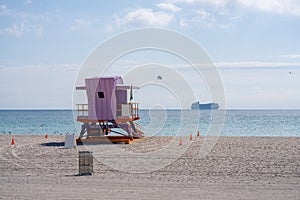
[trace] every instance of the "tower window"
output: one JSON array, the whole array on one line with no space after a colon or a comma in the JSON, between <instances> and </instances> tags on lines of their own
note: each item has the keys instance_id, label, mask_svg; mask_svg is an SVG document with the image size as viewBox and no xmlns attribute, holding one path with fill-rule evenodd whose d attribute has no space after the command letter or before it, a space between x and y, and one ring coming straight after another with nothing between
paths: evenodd
<instances>
[{"instance_id":1,"label":"tower window","mask_svg":"<svg viewBox=\"0 0 300 200\"><path fill-rule=\"evenodd\" d=\"M98 92L98 98L104 98L104 92Z\"/></svg>"}]
</instances>

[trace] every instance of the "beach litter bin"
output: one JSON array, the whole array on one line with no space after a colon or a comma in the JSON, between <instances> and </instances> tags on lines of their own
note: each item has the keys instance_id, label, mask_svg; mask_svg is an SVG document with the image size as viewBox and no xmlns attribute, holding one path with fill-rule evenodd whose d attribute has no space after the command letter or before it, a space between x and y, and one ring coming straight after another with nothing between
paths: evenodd
<instances>
[{"instance_id":1,"label":"beach litter bin","mask_svg":"<svg viewBox=\"0 0 300 200\"><path fill-rule=\"evenodd\" d=\"M76 145L76 141L75 134L71 134L67 133L65 136L65 143L64 148L68 148L68 149L76 147L77 143Z\"/></svg>"},{"instance_id":2,"label":"beach litter bin","mask_svg":"<svg viewBox=\"0 0 300 200\"><path fill-rule=\"evenodd\" d=\"M91 151L79 151L79 175L92 175L93 171L93 156Z\"/></svg>"}]
</instances>

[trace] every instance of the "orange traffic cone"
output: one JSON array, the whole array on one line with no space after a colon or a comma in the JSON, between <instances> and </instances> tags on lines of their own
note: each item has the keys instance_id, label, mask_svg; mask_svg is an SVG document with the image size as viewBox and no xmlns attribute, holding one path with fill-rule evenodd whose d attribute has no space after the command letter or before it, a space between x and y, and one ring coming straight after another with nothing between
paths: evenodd
<instances>
[{"instance_id":1,"label":"orange traffic cone","mask_svg":"<svg viewBox=\"0 0 300 200\"><path fill-rule=\"evenodd\" d=\"M198 137L200 137L200 131L198 129L197 136Z\"/></svg>"},{"instance_id":2,"label":"orange traffic cone","mask_svg":"<svg viewBox=\"0 0 300 200\"><path fill-rule=\"evenodd\" d=\"M180 136L180 140L179 145L182 145L182 138Z\"/></svg>"},{"instance_id":3,"label":"orange traffic cone","mask_svg":"<svg viewBox=\"0 0 300 200\"><path fill-rule=\"evenodd\" d=\"M14 138L12 138L11 145L14 145L15 143Z\"/></svg>"},{"instance_id":4,"label":"orange traffic cone","mask_svg":"<svg viewBox=\"0 0 300 200\"><path fill-rule=\"evenodd\" d=\"M193 138L192 134L191 133L190 136L190 142Z\"/></svg>"},{"instance_id":5,"label":"orange traffic cone","mask_svg":"<svg viewBox=\"0 0 300 200\"><path fill-rule=\"evenodd\" d=\"M45 138L48 138L48 134L47 135L46 133Z\"/></svg>"}]
</instances>

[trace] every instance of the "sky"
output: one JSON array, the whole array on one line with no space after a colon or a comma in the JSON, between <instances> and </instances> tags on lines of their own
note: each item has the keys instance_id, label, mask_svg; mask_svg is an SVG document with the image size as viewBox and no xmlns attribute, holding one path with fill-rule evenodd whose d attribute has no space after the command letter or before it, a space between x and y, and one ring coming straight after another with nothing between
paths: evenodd
<instances>
[{"instance_id":1,"label":"sky","mask_svg":"<svg viewBox=\"0 0 300 200\"><path fill-rule=\"evenodd\" d=\"M233 109L300 109L300 1L296 0L164 0L144 1L140 0L102 1L91 0L87 1L61 1L57 0L49 1L22 0L16 1L0 0L0 109L58 109L71 108L75 80L82 64L93 50L105 40L123 32L138 28L149 27L158 27L176 31L187 36L202 46L206 51L216 66L223 82L226 99L226 104L222 108ZM168 65L185 67L184 63L171 56L159 56L157 52L153 53L145 52L121 57L117 64L132 65L139 65L146 64L153 59L157 62ZM200 94L196 96L200 101L207 102L211 99L206 95L201 95L195 84L191 86ZM150 59L142 59L150 55Z\"/></svg>"}]
</instances>

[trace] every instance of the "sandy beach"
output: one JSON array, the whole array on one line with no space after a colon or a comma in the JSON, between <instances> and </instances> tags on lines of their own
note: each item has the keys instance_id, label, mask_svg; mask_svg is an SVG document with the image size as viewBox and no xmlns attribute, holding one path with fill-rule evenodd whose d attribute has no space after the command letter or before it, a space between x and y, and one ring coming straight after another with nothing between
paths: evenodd
<instances>
[{"instance_id":1,"label":"sandy beach","mask_svg":"<svg viewBox=\"0 0 300 200\"><path fill-rule=\"evenodd\" d=\"M15 145L11 145L12 135L2 134L0 138L0 199L300 199L300 137L220 137L218 141L209 154L202 158L198 154L204 139L203 137L194 137L192 142L185 138L182 146L178 146L179 151L186 143L190 142L190 146L177 158L171 153L176 154L176 150L170 149L170 157L155 157L157 149L174 139L166 137L153 137L127 145L122 144L112 145L98 145L78 146L74 149L63 149L64 136L50 136L46 138L42 135L14 135ZM94 160L94 172L92 176L78 176L78 152L84 150L102 151L104 149L110 151L116 150L116 148L121 149L125 152L148 152L159 163L172 157L176 158L164 167L148 172L142 173L143 166L137 170L137 173L123 171L115 168L111 163L117 164L121 158L115 155L106 154L102 161L98 158ZM130 157L136 154L129 154L130 159L135 159L139 163L143 162L143 157ZM131 166L135 169L140 166Z\"/></svg>"}]
</instances>

